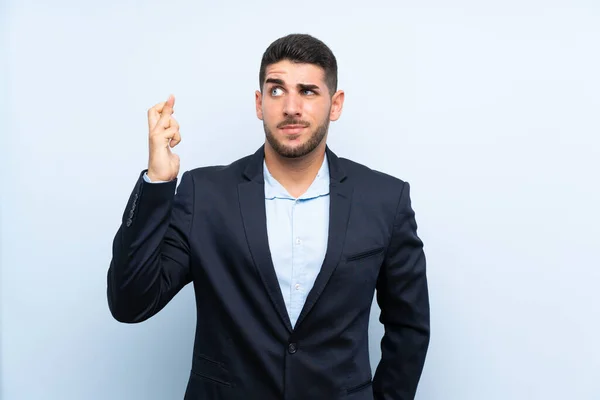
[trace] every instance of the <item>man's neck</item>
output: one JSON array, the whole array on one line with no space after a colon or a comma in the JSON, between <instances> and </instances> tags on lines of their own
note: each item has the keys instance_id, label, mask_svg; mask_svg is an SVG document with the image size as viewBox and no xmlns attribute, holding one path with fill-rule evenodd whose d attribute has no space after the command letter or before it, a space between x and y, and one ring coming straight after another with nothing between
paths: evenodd
<instances>
[{"instance_id":1,"label":"man's neck","mask_svg":"<svg viewBox=\"0 0 600 400\"><path fill-rule=\"evenodd\" d=\"M322 165L325 155L325 144L323 143L316 148L310 153L302 157L296 158L289 158L283 157L276 153L267 143L265 146L265 162L270 174L294 197L300 197L310 187Z\"/></svg>"}]
</instances>

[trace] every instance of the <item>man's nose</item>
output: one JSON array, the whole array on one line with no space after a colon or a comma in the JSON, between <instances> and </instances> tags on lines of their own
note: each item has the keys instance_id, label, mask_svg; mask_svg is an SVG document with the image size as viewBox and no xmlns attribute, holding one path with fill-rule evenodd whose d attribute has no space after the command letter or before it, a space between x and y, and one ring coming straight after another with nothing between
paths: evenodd
<instances>
[{"instance_id":1,"label":"man's nose","mask_svg":"<svg viewBox=\"0 0 600 400\"><path fill-rule=\"evenodd\" d=\"M287 116L300 116L302 108L301 105L301 100L298 95L294 94L290 94L286 96L284 107L284 114Z\"/></svg>"}]
</instances>

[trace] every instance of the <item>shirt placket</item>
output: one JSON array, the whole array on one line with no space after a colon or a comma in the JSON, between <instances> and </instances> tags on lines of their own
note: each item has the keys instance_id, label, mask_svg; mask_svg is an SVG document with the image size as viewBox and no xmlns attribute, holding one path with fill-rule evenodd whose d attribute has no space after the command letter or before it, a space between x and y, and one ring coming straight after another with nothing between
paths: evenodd
<instances>
[{"instance_id":1,"label":"shirt placket","mask_svg":"<svg viewBox=\"0 0 600 400\"><path fill-rule=\"evenodd\" d=\"M301 200L295 200L292 211L293 248L292 263L291 286L290 290L291 294L291 303L294 315L294 320L297 318L302 308L304 287L302 280L302 275L304 271L305 258L303 230L302 208L302 204Z\"/></svg>"}]
</instances>

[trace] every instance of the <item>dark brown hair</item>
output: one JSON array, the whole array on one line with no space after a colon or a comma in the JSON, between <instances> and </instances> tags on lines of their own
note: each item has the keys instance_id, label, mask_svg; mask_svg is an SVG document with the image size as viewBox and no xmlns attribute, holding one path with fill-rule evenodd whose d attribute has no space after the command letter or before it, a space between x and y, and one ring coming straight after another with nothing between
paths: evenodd
<instances>
[{"instance_id":1,"label":"dark brown hair","mask_svg":"<svg viewBox=\"0 0 600 400\"><path fill-rule=\"evenodd\" d=\"M337 62L335 56L328 46L318 39L308 34L290 34L276 40L267 48L262 57L259 75L259 86L262 90L265 78L265 71L268 66L284 60L288 60L297 63L307 63L316 65L324 69L325 81L331 96L337 91Z\"/></svg>"}]
</instances>

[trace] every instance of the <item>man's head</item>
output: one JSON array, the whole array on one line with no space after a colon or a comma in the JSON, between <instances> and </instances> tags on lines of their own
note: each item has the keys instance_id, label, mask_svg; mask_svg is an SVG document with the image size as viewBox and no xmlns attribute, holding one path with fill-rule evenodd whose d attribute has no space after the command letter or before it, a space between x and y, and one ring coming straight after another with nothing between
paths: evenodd
<instances>
[{"instance_id":1,"label":"man's head","mask_svg":"<svg viewBox=\"0 0 600 400\"><path fill-rule=\"evenodd\" d=\"M257 117L263 121L268 146L272 147L280 156L291 158L302 157L320 146L325 146L325 140L330 122L338 119L341 114L344 97L343 91L337 91L337 61L330 49L321 41L311 36L302 34L293 34L278 39L267 48L262 58L259 76L260 90L256 92L256 107Z\"/></svg>"}]
</instances>

